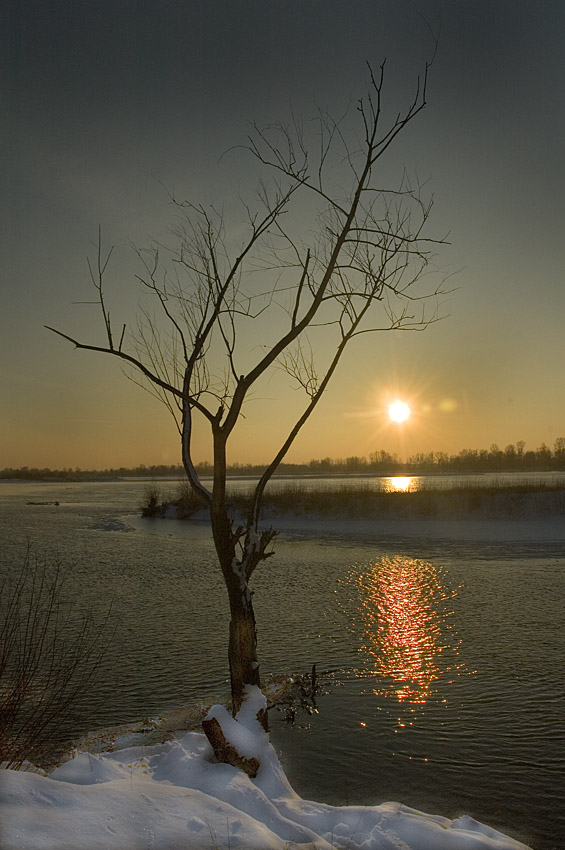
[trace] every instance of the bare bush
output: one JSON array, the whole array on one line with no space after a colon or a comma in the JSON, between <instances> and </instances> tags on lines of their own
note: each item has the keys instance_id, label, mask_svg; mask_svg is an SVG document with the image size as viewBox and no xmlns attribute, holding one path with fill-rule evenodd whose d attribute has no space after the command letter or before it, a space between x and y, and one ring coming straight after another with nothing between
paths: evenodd
<instances>
[{"instance_id":1,"label":"bare bush","mask_svg":"<svg viewBox=\"0 0 565 850\"><path fill-rule=\"evenodd\" d=\"M90 614L77 614L64 598L66 572L59 559L51 561L45 556L34 555L28 545L20 571L3 577L0 590L0 763L5 767L18 769L26 760L39 762L46 759L52 747L51 736L82 694L87 691L99 668L107 641L107 628L110 611L97 627Z\"/></svg>"},{"instance_id":2,"label":"bare bush","mask_svg":"<svg viewBox=\"0 0 565 850\"><path fill-rule=\"evenodd\" d=\"M173 501L173 505L175 506L178 518L185 519L192 517L194 513L206 507L205 503L202 501L194 491L187 480L182 482L179 486L177 494L177 498Z\"/></svg>"},{"instance_id":3,"label":"bare bush","mask_svg":"<svg viewBox=\"0 0 565 850\"><path fill-rule=\"evenodd\" d=\"M152 483L146 486L144 496L144 500L140 508L143 517L161 516L163 512L162 498L160 489L156 484Z\"/></svg>"}]
</instances>

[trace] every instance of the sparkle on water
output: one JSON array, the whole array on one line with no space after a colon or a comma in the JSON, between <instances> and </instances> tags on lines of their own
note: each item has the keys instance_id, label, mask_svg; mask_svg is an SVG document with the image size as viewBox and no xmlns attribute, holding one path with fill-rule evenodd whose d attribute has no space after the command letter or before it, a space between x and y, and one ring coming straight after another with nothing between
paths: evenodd
<instances>
[{"instance_id":1,"label":"sparkle on water","mask_svg":"<svg viewBox=\"0 0 565 850\"><path fill-rule=\"evenodd\" d=\"M411 707L422 706L434 693L434 683L439 677L450 673L459 666L454 663L453 656L458 654L458 647L452 645L445 631L450 628L447 601L456 593L447 591L442 585L437 569L432 563L403 556L384 556L367 569L353 574L359 592L362 645L359 650L366 657L373 680L373 693L394 699Z\"/></svg>"}]
</instances>

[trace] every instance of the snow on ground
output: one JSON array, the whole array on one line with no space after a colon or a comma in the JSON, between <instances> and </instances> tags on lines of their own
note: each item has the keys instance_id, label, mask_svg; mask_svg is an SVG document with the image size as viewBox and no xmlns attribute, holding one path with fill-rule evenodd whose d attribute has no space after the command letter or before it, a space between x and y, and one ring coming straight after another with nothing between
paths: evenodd
<instances>
[{"instance_id":1,"label":"snow on ground","mask_svg":"<svg viewBox=\"0 0 565 850\"><path fill-rule=\"evenodd\" d=\"M261 763L255 780L233 766L215 762L210 744L202 733L189 732L161 744L129 747L96 755L82 751L47 775L30 770L0 770L0 850L156 850L315 850L497 850L524 850L525 846L466 816L453 820L420 812L393 801L370 807L353 806L339 807L302 800L290 786L268 737L255 717L266 702L257 688L249 688L247 698L235 721L222 706L215 706L208 714L219 722L226 738L248 758L254 757Z\"/></svg>"},{"instance_id":2,"label":"snow on ground","mask_svg":"<svg viewBox=\"0 0 565 850\"><path fill-rule=\"evenodd\" d=\"M369 536L373 539L380 537L410 537L433 540L441 539L482 542L565 542L565 523L562 517L555 517L509 520L494 519L488 520L456 519L369 519L307 517L285 515L278 517L271 517L262 522L266 527L270 524L281 533L306 532L319 535L338 534L354 534Z\"/></svg>"},{"instance_id":3,"label":"snow on ground","mask_svg":"<svg viewBox=\"0 0 565 850\"><path fill-rule=\"evenodd\" d=\"M373 540L383 537L397 537L436 540L440 539L482 542L532 542L555 543L565 542L565 522L562 516L508 519L389 519L355 518L338 516L324 517L316 515L266 514L262 520L262 527L272 526L282 536L306 533L310 536L326 537L330 535L359 535ZM200 512L188 520L167 519L164 526L154 519L131 515L121 517L119 521L129 527L147 532L173 534L180 537L210 538L209 520L204 512Z\"/></svg>"}]
</instances>

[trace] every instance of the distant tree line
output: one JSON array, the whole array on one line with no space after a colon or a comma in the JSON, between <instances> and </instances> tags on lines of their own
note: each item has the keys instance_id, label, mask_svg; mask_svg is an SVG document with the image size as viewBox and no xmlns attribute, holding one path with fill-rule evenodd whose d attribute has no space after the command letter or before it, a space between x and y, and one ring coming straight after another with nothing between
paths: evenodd
<instances>
[{"instance_id":1,"label":"distant tree line","mask_svg":"<svg viewBox=\"0 0 565 850\"><path fill-rule=\"evenodd\" d=\"M58 469L27 467L0 469L0 479L49 480L77 481L90 480L116 480L122 478L138 477L142 478L149 477L166 477L173 476L184 477L184 470L182 465L160 465L146 466L142 464L133 468L124 467L114 468L108 468L101 470L84 470L79 467Z\"/></svg>"},{"instance_id":2,"label":"distant tree line","mask_svg":"<svg viewBox=\"0 0 565 850\"><path fill-rule=\"evenodd\" d=\"M461 473L553 471L565 470L565 437L557 437L551 450L544 442L535 450L526 450L524 441L507 445L503 450L496 444L492 444L489 449L464 449L454 456L442 452L416 453L403 462L397 455L380 450L370 453L368 457L353 456L335 459L329 457L300 464L282 463L277 474L287 476L310 475L346 475L375 474L379 475ZM142 464L133 468L122 467L99 470L83 470L77 467L58 470L25 467L0 469L0 479L47 480L81 481L86 480L113 480L132 477L145 478L174 477L185 478L183 465L157 465L147 466ZM265 471L265 465L257 465L234 463L228 466L230 476L259 476ZM212 464L206 461L195 465L199 475L212 474Z\"/></svg>"},{"instance_id":3,"label":"distant tree line","mask_svg":"<svg viewBox=\"0 0 565 850\"><path fill-rule=\"evenodd\" d=\"M441 451L415 454L402 461L397 455L380 450L370 453L369 458L354 456L338 459L325 458L321 460L313 460L299 469L304 474L380 474L384 475L403 474L474 473L505 471L512 472L565 470L565 437L559 437L554 442L553 451L544 443L535 450L526 450L524 440L508 445L502 450L495 442L487 449L464 449L454 456Z\"/></svg>"}]
</instances>

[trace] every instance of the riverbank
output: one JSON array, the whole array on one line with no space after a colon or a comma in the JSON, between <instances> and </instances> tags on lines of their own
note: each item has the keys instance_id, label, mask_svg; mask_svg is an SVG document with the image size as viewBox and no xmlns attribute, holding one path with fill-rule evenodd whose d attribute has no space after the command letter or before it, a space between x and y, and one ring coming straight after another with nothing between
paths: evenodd
<instances>
[{"instance_id":1,"label":"riverbank","mask_svg":"<svg viewBox=\"0 0 565 850\"><path fill-rule=\"evenodd\" d=\"M265 707L265 699L257 689L251 689L236 719L218 704L210 713L231 745L259 766L251 776L230 765L216 762L206 736L191 731L171 741L153 746L135 746L98 756L83 751L48 775L30 771L0 771L0 806L3 818L2 850L99 850L124 850L148 846L158 850L228 850L238 847L259 850L311 850L384 850L392 846L415 850L528 850L526 845L464 814L453 819L420 811L395 801L368 806L333 806L301 799L291 787L271 743L256 718L257 711Z\"/></svg>"},{"instance_id":2,"label":"riverbank","mask_svg":"<svg viewBox=\"0 0 565 850\"><path fill-rule=\"evenodd\" d=\"M299 516L359 518L374 520L479 520L531 519L545 517L565 517L565 488L559 487L529 485L487 486L470 486L441 490L432 489L402 490L383 492L372 489L346 486L338 489L305 490L298 487L294 487L267 494L265 501L265 511L271 515L288 514Z\"/></svg>"},{"instance_id":3,"label":"riverbank","mask_svg":"<svg viewBox=\"0 0 565 850\"><path fill-rule=\"evenodd\" d=\"M263 517L262 526L272 526L277 532L277 539L317 538L326 539L357 539L376 542L385 540L460 541L472 544L512 544L525 547L542 544L559 545L565 542L565 522L560 518L542 518L522 520L379 520L347 518L335 519L307 516L278 515ZM210 538L209 521L203 513L189 521L172 519L174 531L167 521L163 525L157 520L131 516L123 518L126 525L139 530L168 534L172 533L175 537L200 538Z\"/></svg>"},{"instance_id":4,"label":"riverbank","mask_svg":"<svg viewBox=\"0 0 565 850\"><path fill-rule=\"evenodd\" d=\"M565 522L565 488L562 483L518 482L503 482L490 485L468 483L463 486L448 487L441 489L414 485L412 479L391 479L386 490L358 483L338 486L306 486L299 484L281 484L266 491L263 500L263 516L277 520L281 517L297 517L315 520L342 520L399 521L512 520L529 521L537 519L558 518ZM143 516L182 519L201 518L202 506L185 482L172 497L155 484L148 485L141 511ZM235 517L244 517L248 509L250 489L228 493L229 507Z\"/></svg>"},{"instance_id":5,"label":"riverbank","mask_svg":"<svg viewBox=\"0 0 565 850\"><path fill-rule=\"evenodd\" d=\"M551 850L564 827L554 778L564 767L553 736L563 712L561 606L565 570L563 541L550 545L546 539L564 523L558 518L544 524L510 521L380 521L281 514L264 519L280 531L273 558L253 575L262 672L305 671L315 662L319 670L337 670L339 682L320 702L320 713L305 726L289 727L273 717L272 737L290 782L303 799L342 807L351 803L367 806L394 799L421 811L456 818L463 812L540 850ZM80 709L61 726L59 739L75 740L89 731L155 719L184 705L221 703L226 684L226 600L207 521L155 521L134 515L144 495L144 482L57 485L17 483L0 487L0 517L5 570L23 546L22 535L41 551L61 551L71 566L68 592L78 610L103 611L112 597L117 626L102 674ZM429 662L440 671L424 704L397 700L386 679L375 679L373 645L381 658L388 651L377 635L365 636L365 613L374 611L386 587L390 561L403 564L396 592L387 597L387 605L414 603L421 608L434 588L432 612L443 633ZM82 762L89 776L99 763L90 749ZM531 546L525 541L537 524L540 539ZM467 540L429 539L435 532ZM25 504L29 501L60 501L59 506ZM488 543L471 539L481 527ZM121 786L125 791L132 781L129 769ZM492 545L494 533L507 541ZM70 795L82 790L67 786Z\"/></svg>"}]
</instances>

